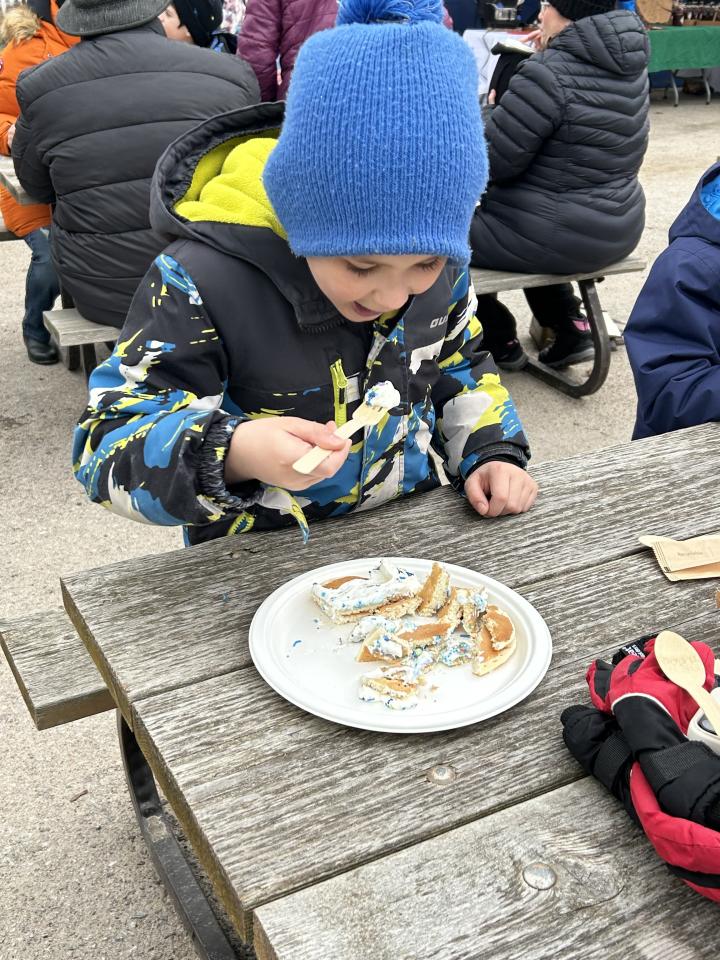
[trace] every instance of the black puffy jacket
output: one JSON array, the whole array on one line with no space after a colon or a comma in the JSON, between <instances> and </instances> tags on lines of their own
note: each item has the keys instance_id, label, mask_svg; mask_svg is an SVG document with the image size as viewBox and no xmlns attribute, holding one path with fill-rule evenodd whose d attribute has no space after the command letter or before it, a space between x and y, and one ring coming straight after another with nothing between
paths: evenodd
<instances>
[{"instance_id":1,"label":"black puffy jacket","mask_svg":"<svg viewBox=\"0 0 720 960\"><path fill-rule=\"evenodd\" d=\"M644 195L637 177L648 141L648 39L641 20L631 11L619 10L575 21L553 39L546 50L527 59L512 79L499 105L492 111L487 127L491 182L474 217L470 235L475 266L522 272L569 273L599 269L628 255L636 246L644 226Z\"/></svg>"},{"instance_id":2,"label":"black puffy jacket","mask_svg":"<svg viewBox=\"0 0 720 960\"><path fill-rule=\"evenodd\" d=\"M260 101L258 85L252 69L241 59L167 39L158 19L139 28L85 39L66 54L43 63L22 76L16 87L21 110L12 151L18 177L25 190L40 201L56 203L51 234L53 258L64 289L72 296L80 312L90 320L122 327L135 289L164 244L149 228L150 185L156 162L168 145L192 126L218 113Z\"/></svg>"}]
</instances>

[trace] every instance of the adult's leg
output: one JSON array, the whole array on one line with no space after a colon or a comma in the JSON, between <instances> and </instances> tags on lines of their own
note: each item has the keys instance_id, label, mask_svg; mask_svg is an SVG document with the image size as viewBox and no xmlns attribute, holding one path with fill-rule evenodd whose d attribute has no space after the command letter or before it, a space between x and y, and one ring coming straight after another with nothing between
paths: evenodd
<instances>
[{"instance_id":1,"label":"adult's leg","mask_svg":"<svg viewBox=\"0 0 720 960\"><path fill-rule=\"evenodd\" d=\"M575 296L572 284L568 283L529 288L524 291L526 299L532 311L540 326L556 330L570 321L582 316L581 305L581 300Z\"/></svg>"},{"instance_id":2,"label":"adult's leg","mask_svg":"<svg viewBox=\"0 0 720 960\"><path fill-rule=\"evenodd\" d=\"M539 357L540 361L550 367L560 369L574 363L590 360L594 357L594 348L588 320L580 308L581 302L574 294L572 284L558 284L545 287L530 288L525 291L527 301L541 326L555 330L555 338L551 345L540 351Z\"/></svg>"},{"instance_id":3,"label":"adult's leg","mask_svg":"<svg viewBox=\"0 0 720 960\"><path fill-rule=\"evenodd\" d=\"M485 294L478 297L477 317L483 327L483 346L491 353L498 367L513 370L520 369L526 365L527 358L517 338L516 322L514 316L505 305L500 302L495 294Z\"/></svg>"},{"instance_id":4,"label":"adult's leg","mask_svg":"<svg viewBox=\"0 0 720 960\"><path fill-rule=\"evenodd\" d=\"M43 323L43 312L52 308L59 293L59 283L50 257L49 234L48 229L37 229L23 238L31 250L31 258L26 277L25 311L23 321L23 336L30 360L37 363L55 363L58 359L58 354Z\"/></svg>"}]
</instances>

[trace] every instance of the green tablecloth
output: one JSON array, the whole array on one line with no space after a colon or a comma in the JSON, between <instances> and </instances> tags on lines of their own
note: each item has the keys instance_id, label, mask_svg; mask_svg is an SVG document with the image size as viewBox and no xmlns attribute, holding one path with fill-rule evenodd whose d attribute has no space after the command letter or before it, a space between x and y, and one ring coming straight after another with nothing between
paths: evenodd
<instances>
[{"instance_id":1,"label":"green tablecloth","mask_svg":"<svg viewBox=\"0 0 720 960\"><path fill-rule=\"evenodd\" d=\"M650 42L651 54L648 68L649 72L683 69L700 69L720 66L720 26L685 26L651 29L648 33Z\"/></svg>"}]
</instances>

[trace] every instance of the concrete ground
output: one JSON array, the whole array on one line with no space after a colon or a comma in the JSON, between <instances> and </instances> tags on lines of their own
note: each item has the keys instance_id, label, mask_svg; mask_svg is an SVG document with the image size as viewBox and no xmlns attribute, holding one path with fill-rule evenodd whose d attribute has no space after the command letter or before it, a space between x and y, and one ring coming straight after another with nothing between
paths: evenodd
<instances>
[{"instance_id":1,"label":"concrete ground","mask_svg":"<svg viewBox=\"0 0 720 960\"><path fill-rule=\"evenodd\" d=\"M4 659L0 657L0 878L0 960L73 957L77 960L152 960L190 960L195 953L157 879L137 829L124 784L112 715L103 715L40 733L35 731ZM59 366L44 368L27 363L20 333L27 248L20 242L0 245L1 285L0 294L0 379L6 391L0 414L0 535L3 574L0 621L61 605L58 577L109 562L181 547L178 531L139 525L116 518L86 500L70 469L70 434L85 401L84 378ZM641 175L647 196L647 227L638 252L651 263L665 245L669 225L690 194L701 172L717 159L720 103L685 98L678 109L658 99L651 107L651 144ZM634 416L634 389L624 349L614 353L609 380L598 394L580 401L569 399L521 373L506 377L533 445L535 461L555 459L629 440ZM644 277L637 274L608 279L600 288L603 305L617 321L625 321ZM523 297L514 295L505 301L520 313L525 310Z\"/></svg>"}]
</instances>

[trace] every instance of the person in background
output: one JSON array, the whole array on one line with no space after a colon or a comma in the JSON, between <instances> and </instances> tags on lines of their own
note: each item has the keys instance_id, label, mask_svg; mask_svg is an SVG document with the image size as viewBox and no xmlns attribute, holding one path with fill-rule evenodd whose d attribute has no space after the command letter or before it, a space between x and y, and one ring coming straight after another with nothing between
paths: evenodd
<instances>
[{"instance_id":1,"label":"person in background","mask_svg":"<svg viewBox=\"0 0 720 960\"><path fill-rule=\"evenodd\" d=\"M485 4L474 0L447 0L445 7L452 19L453 29L461 35L467 30L484 28L485 22L483 13Z\"/></svg>"},{"instance_id":2,"label":"person in background","mask_svg":"<svg viewBox=\"0 0 720 960\"><path fill-rule=\"evenodd\" d=\"M245 0L224 0L223 6L224 10L224 15L221 29L223 32L232 34L236 36L239 34L244 18L246 5Z\"/></svg>"},{"instance_id":3,"label":"person in background","mask_svg":"<svg viewBox=\"0 0 720 960\"><path fill-rule=\"evenodd\" d=\"M114 354L91 374L88 406L76 430L73 469L91 499L127 518L158 524L184 524L189 543L298 523L306 534L308 522L377 506L395 498L436 488L440 480L430 445L442 458L455 487L486 518L525 512L535 500L538 486L524 469L529 451L517 412L483 344L467 268L469 222L486 177L475 64L469 46L443 25L440 0L345 0L336 27L311 37L301 50L286 103L259 104L212 118L176 141L159 161L152 188L152 222L172 242L156 260L139 288ZM380 422L345 442L334 432L380 384L387 395ZM330 453L309 475L293 465L316 442Z\"/></svg>"},{"instance_id":4,"label":"person in background","mask_svg":"<svg viewBox=\"0 0 720 960\"><path fill-rule=\"evenodd\" d=\"M216 43L223 20L223 11L222 0L177 0L160 13L159 18L167 37L172 40L188 43L201 47L216 49Z\"/></svg>"},{"instance_id":5,"label":"person in background","mask_svg":"<svg viewBox=\"0 0 720 960\"><path fill-rule=\"evenodd\" d=\"M285 99L297 54L304 41L313 34L333 26L338 15L338 0L248 0L244 19L237 46L237 54L251 65L258 80L262 100L271 102Z\"/></svg>"},{"instance_id":6,"label":"person in background","mask_svg":"<svg viewBox=\"0 0 720 960\"><path fill-rule=\"evenodd\" d=\"M15 124L20 111L16 96L16 81L22 71L43 61L64 54L77 40L63 33L54 23L58 5L52 0L30 0L8 9L0 24L0 154L9 155L15 132ZM58 354L43 323L43 312L51 309L59 293L59 283L51 260L49 243L50 207L45 204L19 205L4 188L0 188L0 210L6 228L25 241L32 252L26 278L25 309L22 326L23 339L29 360L34 363L48 364L57 363Z\"/></svg>"},{"instance_id":7,"label":"person in background","mask_svg":"<svg viewBox=\"0 0 720 960\"><path fill-rule=\"evenodd\" d=\"M720 166L718 162L704 173L691 198L670 228L668 247L656 260L636 302L624 332L625 341L637 391L637 414L633 440L703 423L720 421Z\"/></svg>"},{"instance_id":8,"label":"person in background","mask_svg":"<svg viewBox=\"0 0 720 960\"><path fill-rule=\"evenodd\" d=\"M258 84L250 67L237 57L217 56L213 51L168 39L159 17L167 8L167 0L65 0L57 15L58 27L84 39L60 58L48 61L21 76L16 88L21 111L12 148L17 175L28 195L55 205L51 235L51 251L63 288L73 299L79 312L90 321L121 327L138 284L164 243L152 230L149 223L150 185L157 160L171 142L202 120L229 109L258 102Z\"/></svg>"},{"instance_id":9,"label":"person in background","mask_svg":"<svg viewBox=\"0 0 720 960\"><path fill-rule=\"evenodd\" d=\"M615 0L556 0L542 5L540 51L523 60L498 105L491 111L486 128L490 162L490 183L470 226L474 266L525 273L572 274L598 270L629 255L637 244L643 231L645 199L637 176L648 144L648 37L641 20L631 11L613 9ZM540 353L540 361L556 369L594 356L590 329L570 284L530 289L525 294L539 325L555 330L555 341ZM499 366L518 370L528 361L517 338L515 318L493 297L483 297L478 308L488 346Z\"/></svg>"},{"instance_id":10,"label":"person in background","mask_svg":"<svg viewBox=\"0 0 720 960\"><path fill-rule=\"evenodd\" d=\"M299 49L306 39L317 32L334 26L338 13L338 0L248 0L241 32L238 39L237 54L248 62L253 67L260 86L262 100L272 102L286 98L292 72ZM448 28L453 29L453 21L443 5L443 22Z\"/></svg>"}]
</instances>

